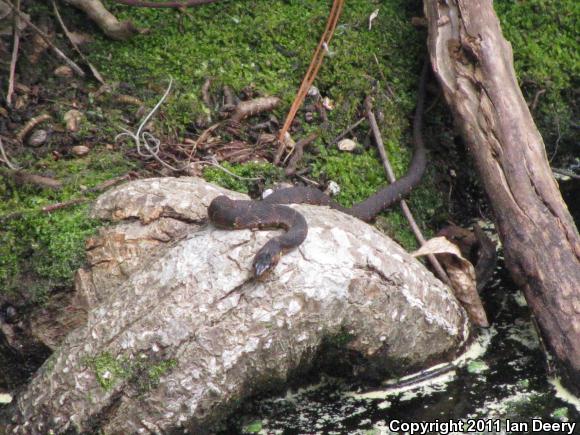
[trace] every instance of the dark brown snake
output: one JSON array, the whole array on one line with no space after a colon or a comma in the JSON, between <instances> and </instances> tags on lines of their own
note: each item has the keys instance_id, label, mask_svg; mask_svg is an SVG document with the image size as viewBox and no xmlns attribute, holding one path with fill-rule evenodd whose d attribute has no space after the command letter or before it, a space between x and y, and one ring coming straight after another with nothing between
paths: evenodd
<instances>
[{"instance_id":1,"label":"dark brown snake","mask_svg":"<svg viewBox=\"0 0 580 435\"><path fill-rule=\"evenodd\" d=\"M282 204L302 204L323 205L338 210L367 222L375 218L377 214L404 198L419 183L424 173L426 164L426 153L421 132L426 80L429 65L426 61L421 74L418 97L413 126L414 153L407 174L395 182L383 188L369 198L349 208L344 207L334 201L324 193L314 188L299 186L277 190L261 201L232 200L226 196L218 196L211 203L208 209L209 220L217 227L227 229L250 229L283 228L287 231L282 235L270 239L257 253L253 262L253 273L258 278L276 265L283 253L299 246L307 237L308 227L305 218L295 210Z\"/></svg>"}]
</instances>

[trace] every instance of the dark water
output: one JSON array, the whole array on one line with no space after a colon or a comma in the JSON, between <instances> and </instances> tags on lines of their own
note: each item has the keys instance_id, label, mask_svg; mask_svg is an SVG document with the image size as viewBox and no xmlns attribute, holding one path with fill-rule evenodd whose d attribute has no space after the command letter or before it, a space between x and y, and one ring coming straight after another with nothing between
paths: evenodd
<instances>
[{"instance_id":1,"label":"dark water","mask_svg":"<svg viewBox=\"0 0 580 435\"><path fill-rule=\"evenodd\" d=\"M390 434L389 425L394 419L403 422L439 422L477 420L470 425L449 433L495 433L510 434L539 433L569 433L564 431L533 431L533 420L537 419L544 423L578 422L573 433L580 435L580 398L561 399L550 374L552 364L547 359L524 298L511 279L501 260L494 279L482 295L492 328L482 331L473 351L479 346L480 352L451 372L441 377L440 382L406 391L387 393L387 388L373 391L362 386L328 378L315 386L288 393L286 397L262 400L247 406L243 416L236 416L227 433L306 434ZM568 179L559 183L564 198L577 226L580 224L580 180ZM528 426L506 428L507 418L513 424L521 421ZM439 433L444 433L444 427L439 427Z\"/></svg>"},{"instance_id":2,"label":"dark water","mask_svg":"<svg viewBox=\"0 0 580 435\"><path fill-rule=\"evenodd\" d=\"M479 356L475 353L473 359L460 363L457 369L442 376L442 382L402 392L387 394L380 390L364 395L367 391L362 387L334 380L327 380L318 386L304 389L285 397L259 401L244 417L244 428L230 429L243 433L312 434L379 434L398 433L389 431L389 422L396 420L403 422L440 422L481 419L473 424L474 433L532 433L532 419L541 419L543 423L552 422L580 421L580 411L556 396L556 390L548 381L546 359L523 297L515 288L504 268L499 267L495 281L485 292L485 306L493 326L481 335L472 350L480 349ZM530 424L529 431L505 431L505 418L513 422L524 422ZM465 425L459 433L469 433ZM502 429L497 431L499 423Z\"/></svg>"}]
</instances>

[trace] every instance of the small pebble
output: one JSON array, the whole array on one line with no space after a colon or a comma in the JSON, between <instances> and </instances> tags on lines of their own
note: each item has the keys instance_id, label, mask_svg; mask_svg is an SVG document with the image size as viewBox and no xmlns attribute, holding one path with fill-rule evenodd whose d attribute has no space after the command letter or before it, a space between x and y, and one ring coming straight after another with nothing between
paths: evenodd
<instances>
[{"instance_id":1,"label":"small pebble","mask_svg":"<svg viewBox=\"0 0 580 435\"><path fill-rule=\"evenodd\" d=\"M275 191L272 189L267 189L263 191L262 195L262 199L263 199L272 194Z\"/></svg>"},{"instance_id":2,"label":"small pebble","mask_svg":"<svg viewBox=\"0 0 580 435\"><path fill-rule=\"evenodd\" d=\"M48 134L46 130L42 129L37 129L32 132L29 137L27 141L27 145L31 147L38 147L45 143L48 137Z\"/></svg>"},{"instance_id":3,"label":"small pebble","mask_svg":"<svg viewBox=\"0 0 580 435\"><path fill-rule=\"evenodd\" d=\"M17 312L16 308L10 305L6 307L5 312L5 318L7 322L11 323L15 323L17 319Z\"/></svg>"},{"instance_id":4,"label":"small pebble","mask_svg":"<svg viewBox=\"0 0 580 435\"><path fill-rule=\"evenodd\" d=\"M356 148L357 144L354 140L350 139L343 139L337 143L338 150L351 152L352 151Z\"/></svg>"},{"instance_id":5,"label":"small pebble","mask_svg":"<svg viewBox=\"0 0 580 435\"><path fill-rule=\"evenodd\" d=\"M89 147L82 145L76 145L78 146L73 146L71 149L72 153L76 155L77 156L84 156L88 154L90 150Z\"/></svg>"},{"instance_id":6,"label":"small pebble","mask_svg":"<svg viewBox=\"0 0 580 435\"><path fill-rule=\"evenodd\" d=\"M311 112L306 112L305 114L305 118L306 122L312 122L314 119L313 113Z\"/></svg>"},{"instance_id":7,"label":"small pebble","mask_svg":"<svg viewBox=\"0 0 580 435\"><path fill-rule=\"evenodd\" d=\"M331 196L335 196L339 194L341 189L340 190L340 186L336 182L331 180L328 184L326 191L327 194Z\"/></svg>"}]
</instances>

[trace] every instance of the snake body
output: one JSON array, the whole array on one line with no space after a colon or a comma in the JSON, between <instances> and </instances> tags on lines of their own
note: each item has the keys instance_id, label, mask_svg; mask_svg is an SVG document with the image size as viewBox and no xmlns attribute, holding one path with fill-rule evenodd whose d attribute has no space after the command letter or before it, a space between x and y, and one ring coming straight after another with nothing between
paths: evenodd
<instances>
[{"instance_id":1,"label":"snake body","mask_svg":"<svg viewBox=\"0 0 580 435\"><path fill-rule=\"evenodd\" d=\"M277 190L261 201L232 200L224 195L216 197L211 203L208 209L209 219L215 226L226 229L249 229L284 228L286 232L269 240L256 254L253 263L253 272L256 277L260 277L275 266L283 253L300 245L307 236L308 228L305 218L295 210L282 204L307 204L328 206L367 222L373 220L378 214L403 198L420 182L426 168L426 153L421 132L426 80L428 70L426 62L421 75L418 98L413 126L414 153L407 174L391 184L386 186L365 200L348 208L337 203L324 193L311 187L299 186Z\"/></svg>"}]
</instances>

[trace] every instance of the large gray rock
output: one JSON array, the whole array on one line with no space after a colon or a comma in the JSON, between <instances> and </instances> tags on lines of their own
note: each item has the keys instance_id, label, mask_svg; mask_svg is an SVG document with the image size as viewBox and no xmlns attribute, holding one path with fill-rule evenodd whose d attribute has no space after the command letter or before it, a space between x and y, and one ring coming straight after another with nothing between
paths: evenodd
<instances>
[{"instance_id":1,"label":"large gray rock","mask_svg":"<svg viewBox=\"0 0 580 435\"><path fill-rule=\"evenodd\" d=\"M283 257L271 276L259 282L251 276L252 257L271 235L272 231L224 231L204 222L208 203L224 190L194 178L136 180L102 195L95 204L94 215L107 219L126 219L122 224L103 229L98 237L88 242L90 268L80 272L77 281L79 296L88 311L87 323L71 332L17 398L11 430L25 434L70 430L109 433L160 433L188 431L195 434L224 418L241 399L287 380L291 374L308 368L324 339L341 338L351 354L357 355L357 369L383 374L392 369L417 368L452 355L464 345L468 337L468 323L465 313L447 288L402 248L369 225L334 210L312 206L295 206L309 222L309 234L303 245ZM242 198L240 194L228 192L231 197Z\"/></svg>"}]
</instances>

